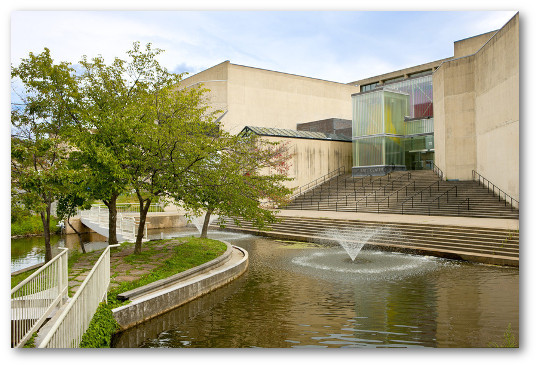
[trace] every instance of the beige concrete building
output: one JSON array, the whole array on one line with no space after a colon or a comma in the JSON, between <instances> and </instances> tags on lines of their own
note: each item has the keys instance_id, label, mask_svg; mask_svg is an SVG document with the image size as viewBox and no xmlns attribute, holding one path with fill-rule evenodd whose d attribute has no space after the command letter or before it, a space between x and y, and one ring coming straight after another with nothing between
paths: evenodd
<instances>
[{"instance_id":1,"label":"beige concrete building","mask_svg":"<svg viewBox=\"0 0 538 367\"><path fill-rule=\"evenodd\" d=\"M431 169L435 164L443 171L445 180L471 180L474 170L519 201L519 15L517 14L504 26L498 30L454 42L454 56L345 84L233 64L226 61L192 76L182 82L183 88L202 84L210 90L208 97L212 106L223 111L222 121L225 129L236 134L247 126L296 130L299 123L302 130L310 130L328 121L334 127L336 121L352 120L352 143L277 137L264 137L270 139L293 140L294 158L292 176L296 179L291 186L300 186L343 165L352 169L354 175L383 174L389 169Z\"/></svg>"}]
</instances>

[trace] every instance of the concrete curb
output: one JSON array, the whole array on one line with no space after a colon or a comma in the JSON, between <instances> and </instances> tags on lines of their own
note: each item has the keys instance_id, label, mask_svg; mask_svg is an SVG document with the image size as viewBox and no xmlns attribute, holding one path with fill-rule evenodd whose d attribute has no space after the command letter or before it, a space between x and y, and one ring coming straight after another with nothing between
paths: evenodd
<instances>
[{"instance_id":1,"label":"concrete curb","mask_svg":"<svg viewBox=\"0 0 538 367\"><path fill-rule=\"evenodd\" d=\"M218 258L199 267L191 269L189 276L182 275L186 272L178 274L174 280L159 285L151 291L147 290L139 296L133 299L131 303L112 310L114 317L120 326L121 330L125 330L180 306L230 282L240 276L248 269L248 251L223 241L231 251L229 255L225 254ZM219 259L226 256L226 260Z\"/></svg>"},{"instance_id":2,"label":"concrete curb","mask_svg":"<svg viewBox=\"0 0 538 367\"><path fill-rule=\"evenodd\" d=\"M145 294L165 288L181 280L185 280L189 277L204 271L208 271L217 267L230 258L232 254L233 248L231 244L225 242L227 246L225 253L215 259L203 264L167 278L159 280L141 287L120 294L116 297L121 300L126 300L142 296Z\"/></svg>"}]
</instances>

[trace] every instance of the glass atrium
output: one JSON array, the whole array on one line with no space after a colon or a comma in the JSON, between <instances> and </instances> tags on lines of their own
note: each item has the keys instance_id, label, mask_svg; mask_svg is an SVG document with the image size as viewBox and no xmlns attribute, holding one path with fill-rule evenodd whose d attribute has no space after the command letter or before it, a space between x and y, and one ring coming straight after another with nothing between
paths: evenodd
<instances>
[{"instance_id":1,"label":"glass atrium","mask_svg":"<svg viewBox=\"0 0 538 367\"><path fill-rule=\"evenodd\" d=\"M433 95L432 74L420 77L404 79L399 81L378 86L374 89L359 93L353 95L353 118L352 122L353 140L353 175L357 176L370 175L380 175L394 170L417 169L431 169L434 157L433 128L433 106L432 99Z\"/></svg>"}]
</instances>

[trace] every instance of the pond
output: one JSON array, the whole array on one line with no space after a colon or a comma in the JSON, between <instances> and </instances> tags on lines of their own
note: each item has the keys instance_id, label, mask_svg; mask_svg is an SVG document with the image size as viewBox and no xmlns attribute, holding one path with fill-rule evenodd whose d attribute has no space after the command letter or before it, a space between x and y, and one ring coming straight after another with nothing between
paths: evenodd
<instances>
[{"instance_id":1,"label":"pond","mask_svg":"<svg viewBox=\"0 0 538 367\"><path fill-rule=\"evenodd\" d=\"M266 238L221 232L211 232L210 237L224 239L247 250L249 254L249 268L245 274L233 282L207 295L118 335L114 342L114 347L147 348L288 348L367 347L486 347L492 342L501 343L509 324L516 340L519 332L519 270L514 268L483 265L437 258L385 252L361 251L353 262L341 248L291 244Z\"/></svg>"},{"instance_id":2,"label":"pond","mask_svg":"<svg viewBox=\"0 0 538 367\"><path fill-rule=\"evenodd\" d=\"M210 237L228 241L247 250L249 254L249 267L246 273L233 282L209 294L116 336L113 346L125 348L233 348L252 347L275 348L380 347L486 347L492 342L501 343L509 324L516 339L519 333L519 270L515 268L484 265L429 257L386 252L360 251L354 262L341 248L277 241L266 238L228 232L212 231ZM12 239L11 272L44 261L43 237ZM150 231L150 238L167 238L195 234L192 228ZM77 236L53 236L52 243L57 247L80 248ZM85 235L84 241L89 250L105 247L104 237L96 235Z\"/></svg>"}]
</instances>

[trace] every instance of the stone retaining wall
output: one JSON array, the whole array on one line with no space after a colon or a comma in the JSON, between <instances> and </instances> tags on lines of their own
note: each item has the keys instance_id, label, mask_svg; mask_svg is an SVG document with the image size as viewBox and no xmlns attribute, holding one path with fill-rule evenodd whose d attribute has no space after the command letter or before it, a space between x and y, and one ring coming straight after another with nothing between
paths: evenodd
<instances>
[{"instance_id":1,"label":"stone retaining wall","mask_svg":"<svg viewBox=\"0 0 538 367\"><path fill-rule=\"evenodd\" d=\"M187 276L181 273L174 276L153 286L148 285L146 290L149 294L145 296L133 289L131 296L137 295L138 299L134 299L132 303L113 309L114 316L123 331L127 329L182 305L230 282L244 273L248 266L248 252L224 241L232 251L243 255L238 261L228 261L232 255L226 253L217 259L218 264L210 262L189 270Z\"/></svg>"}]
</instances>

